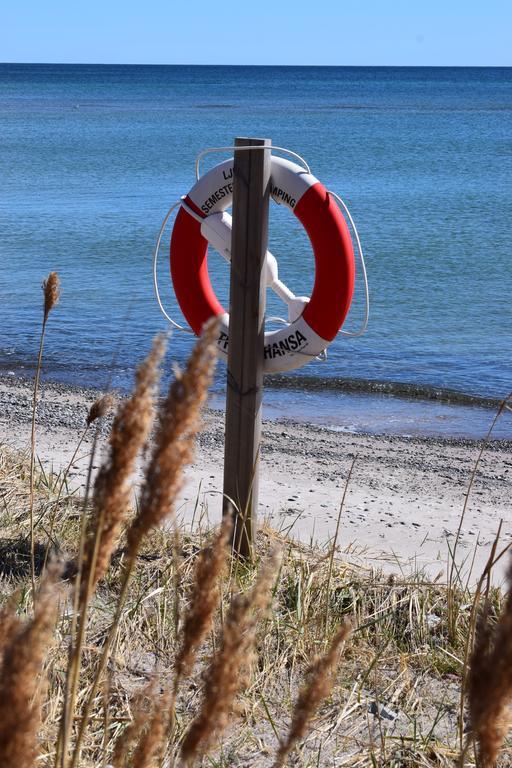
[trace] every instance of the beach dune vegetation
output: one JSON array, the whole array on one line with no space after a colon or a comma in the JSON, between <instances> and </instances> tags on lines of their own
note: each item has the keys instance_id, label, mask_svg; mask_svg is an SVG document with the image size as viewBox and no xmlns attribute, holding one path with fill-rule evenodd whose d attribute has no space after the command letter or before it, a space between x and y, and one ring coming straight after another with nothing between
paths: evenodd
<instances>
[{"instance_id":1,"label":"beach dune vegetation","mask_svg":"<svg viewBox=\"0 0 512 768\"><path fill-rule=\"evenodd\" d=\"M211 323L197 343L184 371L177 371L165 397L157 397L165 343L159 336L137 373L132 396L116 403L106 455L83 496L66 492L65 478L36 470L34 439L29 458L3 446L0 451L0 488L3 504L0 574L0 765L4 768L45 768L194 766L404 766L512 766L512 747L507 739L512 691L512 601L492 584L492 567L509 553L499 530L487 565L475 589L470 589L455 566L446 583L417 572L394 575L350 563L334 542L324 550L299 544L263 526L258 535L252 564L230 554L231 520L225 519L218 530L186 529L175 524L175 504L185 465L191 461L215 361L216 325ZM102 425L113 405L110 395L84 410L84 428ZM135 494L131 482L136 461L144 463L142 488Z\"/></svg>"}]
</instances>

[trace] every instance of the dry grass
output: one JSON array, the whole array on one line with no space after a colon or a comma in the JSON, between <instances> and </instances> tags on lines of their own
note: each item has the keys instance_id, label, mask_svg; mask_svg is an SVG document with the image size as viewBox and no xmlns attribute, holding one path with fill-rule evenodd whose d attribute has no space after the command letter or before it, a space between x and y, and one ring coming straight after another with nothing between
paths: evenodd
<instances>
[{"instance_id":1,"label":"dry grass","mask_svg":"<svg viewBox=\"0 0 512 768\"><path fill-rule=\"evenodd\" d=\"M499 550L498 543L476 594L459 580L455 564L448 584L431 582L420 573L390 578L380 572L350 565L331 548L327 553L293 543L266 529L258 534L253 565L231 558L226 546L231 534L229 524L209 535L161 526L172 513L184 465L190 460L214 361L214 329L210 327L158 408L154 439L137 508L130 510L130 476L152 426L154 393L163 346L159 340L137 376L133 397L119 405L112 431L110 452L98 475L93 498L84 500L63 493L63 478L34 473L34 464L1 449L0 466L5 561L0 561L0 767L15 768L153 768L190 765L267 767L289 765L318 766L401 766L512 765L510 742L506 741L508 709L512 687L512 598L491 587L489 575ZM58 551L66 562L57 592L55 569L41 577L38 596L33 602L30 582L37 579L49 551Z\"/></svg>"},{"instance_id":2,"label":"dry grass","mask_svg":"<svg viewBox=\"0 0 512 768\"><path fill-rule=\"evenodd\" d=\"M39 347L33 393L31 432L30 497L29 512L30 526L31 572L32 592L35 600L35 537L34 498L34 484L36 449L36 412L40 378L41 373L45 333L47 323L49 315L59 301L60 295L60 281L56 272L51 272L43 282L42 287L44 299L43 304L43 316L39 343Z\"/></svg>"},{"instance_id":3,"label":"dry grass","mask_svg":"<svg viewBox=\"0 0 512 768\"><path fill-rule=\"evenodd\" d=\"M208 744L207 766L272 766L288 734L298 733L298 751L287 758L290 764L330 766L455 766L460 754L458 713L466 641L473 628L471 593L454 586L452 604L457 616L455 637L447 611L447 586L430 582L418 574L400 579L349 565L341 559L280 539L270 530L259 533L255 567L232 561L230 570L214 564L213 551L223 561L219 543L228 533L206 537L182 531L177 560L173 533L154 529L143 542L98 693L93 697L91 715L81 751L79 766L134 765L136 748L141 759L155 760L150 743L164 742L166 766L172 764L202 711L214 710L215 734L202 741L200 751ZM43 709L43 725L39 731L40 765L49 768L55 765L55 748L63 702L67 649L72 618L69 604L63 604L54 643L48 645L49 686ZM77 698L79 707L91 693L102 643L115 615L124 563L116 558L92 599ZM300 692L314 657L324 657L345 619L352 620L355 629L329 682L333 687L314 712L305 731L298 729L294 702L309 702ZM25 465L3 451L3 491L10 487L13 509L6 514L12 551L29 496L22 480ZM260 565L278 542L284 550L280 571L272 575L272 610L266 614L246 610ZM60 500L56 528L60 549L71 557L76 550L80 504L73 497ZM6 600L10 594L20 616L31 609L25 584L30 570L26 566L3 576L2 585ZM225 634L227 647L238 653L238 638L248 648L246 672L222 662ZM492 630L502 612L503 598L498 590L489 588L487 617ZM205 627L196 635L197 612L208 583L208 568L211 575L211 602L205 606ZM174 727L170 727L172 703L164 704L180 668L183 676L176 699ZM216 689L208 678L225 680L219 723L215 711ZM52 499L46 480L35 492L44 509ZM193 657L183 661L187 634L195 647ZM511 765L509 748L504 744L498 765ZM137 716L139 691L143 691L142 717ZM466 765L476 764L470 748L465 755ZM70 736L72 744L80 721L74 719ZM181 620L176 627L176 602L181 603ZM239 638L240 625L248 627L247 634ZM116 759L113 763L114 744L120 740ZM228 724L221 741L219 727ZM326 584L330 589L326 607Z\"/></svg>"}]
</instances>

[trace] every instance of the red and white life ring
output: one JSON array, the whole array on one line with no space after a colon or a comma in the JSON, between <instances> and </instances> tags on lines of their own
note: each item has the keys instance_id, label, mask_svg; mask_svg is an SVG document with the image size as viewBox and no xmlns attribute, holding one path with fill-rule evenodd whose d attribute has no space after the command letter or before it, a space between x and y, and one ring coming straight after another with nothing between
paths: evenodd
<instances>
[{"instance_id":1,"label":"red and white life ring","mask_svg":"<svg viewBox=\"0 0 512 768\"><path fill-rule=\"evenodd\" d=\"M312 245L315 261L315 279L312 293L301 314L289 326L265 333L264 354L264 372L282 372L300 367L325 350L341 328L350 307L354 288L355 268L352 240L345 219L333 198L315 177L293 162L272 155L271 166L271 196L276 202L289 208L304 226ZM215 296L208 273L207 256L208 241L230 257L230 217L225 212L232 202L233 184L233 158L216 166L198 180L184 199L173 228L170 250L171 275L175 293L184 316L195 333L199 334L205 322L213 316L219 316L221 323L218 344L220 353L227 356L229 333L229 315Z\"/></svg>"}]
</instances>

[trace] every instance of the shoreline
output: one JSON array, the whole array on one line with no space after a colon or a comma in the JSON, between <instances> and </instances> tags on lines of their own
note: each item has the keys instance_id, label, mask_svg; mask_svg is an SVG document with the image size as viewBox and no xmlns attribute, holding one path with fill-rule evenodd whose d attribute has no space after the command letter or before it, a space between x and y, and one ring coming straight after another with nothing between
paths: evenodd
<instances>
[{"instance_id":1,"label":"shoreline","mask_svg":"<svg viewBox=\"0 0 512 768\"><path fill-rule=\"evenodd\" d=\"M374 381L303 378L308 388L300 389L301 376L271 375L265 387L263 418L269 421L284 421L294 424L309 424L335 432L376 437L385 436L424 440L449 440L473 442L484 439L502 400L446 389L394 382ZM85 386L54 379L46 375L41 384L57 392L95 398L106 391L97 385ZM32 387L33 377L25 373L19 374L12 371L0 371L0 386L14 387ZM490 437L492 441L512 443L512 419L501 418L497 423ZM225 395L216 382L210 391L208 409L224 414ZM130 390L124 387L111 386L111 391L121 397L127 396ZM366 384L372 385L368 390Z\"/></svg>"},{"instance_id":2,"label":"shoreline","mask_svg":"<svg viewBox=\"0 0 512 768\"><path fill-rule=\"evenodd\" d=\"M470 477L483 441L466 438L407 437L336 432L325 427L287 419L264 419L261 456L259 520L304 542L326 546L334 536L341 501L352 464L353 468L341 517L338 547L343 556L359 563L407 573L423 569L427 575L445 578L449 547L453 547ZM509 502L512 473L512 441L495 439L488 444L479 465L458 544L458 560L469 564L474 557L474 581L485 565L500 519L503 519L502 545L512 537L512 513ZM43 382L38 407L36 451L44 467L56 472L67 466L85 424L88 409L99 393L96 389ZM220 519L223 453L223 413L209 409L204 416L205 429L199 436L195 462L186 472L186 481L176 506L179 518L188 525L194 517L197 499L204 503L204 514L213 524ZM0 377L0 443L17 450L27 450L30 443L32 381L13 377ZM79 491L84 484L91 441L86 441L70 474L70 485ZM504 557L494 577L499 581L507 568ZM103 451L108 428L104 425L100 442Z\"/></svg>"}]
</instances>

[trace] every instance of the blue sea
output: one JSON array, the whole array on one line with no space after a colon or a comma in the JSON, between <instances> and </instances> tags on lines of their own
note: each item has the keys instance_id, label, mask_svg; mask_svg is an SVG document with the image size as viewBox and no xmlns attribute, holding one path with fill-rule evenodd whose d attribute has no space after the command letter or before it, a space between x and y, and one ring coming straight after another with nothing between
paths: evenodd
<instances>
[{"instance_id":1,"label":"blue sea","mask_svg":"<svg viewBox=\"0 0 512 768\"><path fill-rule=\"evenodd\" d=\"M63 298L49 320L43 376L72 384L129 388L135 366L147 350L155 332L167 327L152 296L151 256L160 224L169 207L193 186L195 157L203 148L230 145L236 136L259 136L300 153L323 184L343 196L357 224L366 257L371 299L369 330L362 338L337 337L324 362L316 361L296 373L267 381L265 401L266 414L319 422L343 431L480 436L486 432L496 402L512 390L512 272L511 268L512 68L422 68L31 65L0 64L0 374L29 375L33 372L41 318L41 280L51 270L59 271ZM307 237L289 212L272 204L269 247L278 260L281 278L298 296L310 293L315 273ZM168 273L168 230L159 267L161 289L168 312L180 320ZM227 305L229 271L220 256L211 252L208 260L215 289ZM175 332L170 341L169 359L182 363L191 347L191 336ZM345 329L357 329L363 316L364 302L360 269L355 298ZM213 404L222 405L225 369L221 362L214 387ZM496 434L512 438L511 414L505 415ZM283 307L269 294L268 314L283 314ZM205 157L204 170L218 162L222 156Z\"/></svg>"}]
</instances>

